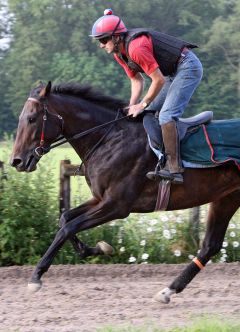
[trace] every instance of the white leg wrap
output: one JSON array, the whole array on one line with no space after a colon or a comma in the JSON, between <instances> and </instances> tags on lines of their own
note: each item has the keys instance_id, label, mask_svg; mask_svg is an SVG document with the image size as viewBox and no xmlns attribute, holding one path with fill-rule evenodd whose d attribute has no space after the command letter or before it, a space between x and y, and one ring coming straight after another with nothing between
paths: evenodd
<instances>
[{"instance_id":1,"label":"white leg wrap","mask_svg":"<svg viewBox=\"0 0 240 332\"><path fill-rule=\"evenodd\" d=\"M41 281L38 283L28 283L28 292L31 293L35 293L39 290L40 290L42 286L42 282Z\"/></svg>"},{"instance_id":2,"label":"white leg wrap","mask_svg":"<svg viewBox=\"0 0 240 332\"><path fill-rule=\"evenodd\" d=\"M160 302L161 302L166 304L170 302L170 299L171 295L176 293L176 291L171 289L167 287L168 288L165 288L159 292L154 296L154 300Z\"/></svg>"}]
</instances>

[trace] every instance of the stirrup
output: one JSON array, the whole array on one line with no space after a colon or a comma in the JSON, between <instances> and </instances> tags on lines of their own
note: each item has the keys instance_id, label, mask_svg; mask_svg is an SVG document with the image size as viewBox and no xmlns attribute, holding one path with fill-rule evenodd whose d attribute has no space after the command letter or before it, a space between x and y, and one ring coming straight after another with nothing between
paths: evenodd
<instances>
[{"instance_id":1,"label":"stirrup","mask_svg":"<svg viewBox=\"0 0 240 332\"><path fill-rule=\"evenodd\" d=\"M167 169L163 169L158 172L158 176L166 180L170 180L173 184L182 184L183 182L183 177L182 173L170 173Z\"/></svg>"},{"instance_id":2,"label":"stirrup","mask_svg":"<svg viewBox=\"0 0 240 332\"><path fill-rule=\"evenodd\" d=\"M156 166L154 171L151 171L146 174L146 177L151 180L158 180L159 178L158 173L159 175L159 173L162 168L162 162L160 159Z\"/></svg>"},{"instance_id":3,"label":"stirrup","mask_svg":"<svg viewBox=\"0 0 240 332\"><path fill-rule=\"evenodd\" d=\"M168 170L164 169L160 169L162 170L157 170L148 172L146 175L150 180L160 180L162 179L171 181L174 184L183 184L183 177L181 173L170 173Z\"/></svg>"}]
</instances>

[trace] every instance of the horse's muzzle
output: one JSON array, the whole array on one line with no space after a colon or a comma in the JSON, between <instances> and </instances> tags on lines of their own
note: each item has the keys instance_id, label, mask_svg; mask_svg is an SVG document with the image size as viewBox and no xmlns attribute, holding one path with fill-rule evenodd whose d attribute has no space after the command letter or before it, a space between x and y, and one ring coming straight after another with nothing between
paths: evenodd
<instances>
[{"instance_id":1,"label":"horse's muzzle","mask_svg":"<svg viewBox=\"0 0 240 332\"><path fill-rule=\"evenodd\" d=\"M31 172L36 170L37 166L36 166L40 158L36 158L32 153L25 161L21 158L19 157L15 157L10 161L10 165L13 167L15 167L18 172Z\"/></svg>"}]
</instances>

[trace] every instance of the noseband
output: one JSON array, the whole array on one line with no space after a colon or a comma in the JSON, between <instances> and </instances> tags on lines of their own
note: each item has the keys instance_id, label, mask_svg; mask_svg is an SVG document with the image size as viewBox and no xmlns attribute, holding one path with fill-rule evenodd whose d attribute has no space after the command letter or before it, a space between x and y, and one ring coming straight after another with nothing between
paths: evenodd
<instances>
[{"instance_id":1,"label":"noseband","mask_svg":"<svg viewBox=\"0 0 240 332\"><path fill-rule=\"evenodd\" d=\"M50 146L48 147L44 147L45 141L45 137L46 125L48 117L48 114L50 114L57 117L60 120L61 124L60 123L61 130L61 134L63 133L64 123L62 116L53 113L48 110L47 105L46 103L43 103L43 120L41 133L39 146L34 149L33 154L37 159L39 159L45 154L50 151ZM41 104L39 100L35 98L31 97L30 97L26 100L31 101L32 101L36 103Z\"/></svg>"}]
</instances>

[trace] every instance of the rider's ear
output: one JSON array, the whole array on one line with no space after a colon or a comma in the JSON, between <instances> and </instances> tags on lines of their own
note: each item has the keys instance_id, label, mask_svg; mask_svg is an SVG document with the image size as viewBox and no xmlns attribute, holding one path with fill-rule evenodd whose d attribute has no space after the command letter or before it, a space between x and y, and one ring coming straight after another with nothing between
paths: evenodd
<instances>
[{"instance_id":1,"label":"rider's ear","mask_svg":"<svg viewBox=\"0 0 240 332\"><path fill-rule=\"evenodd\" d=\"M40 97L46 97L50 94L51 90L51 81L49 81L47 85L41 89L40 93L39 94Z\"/></svg>"}]
</instances>

